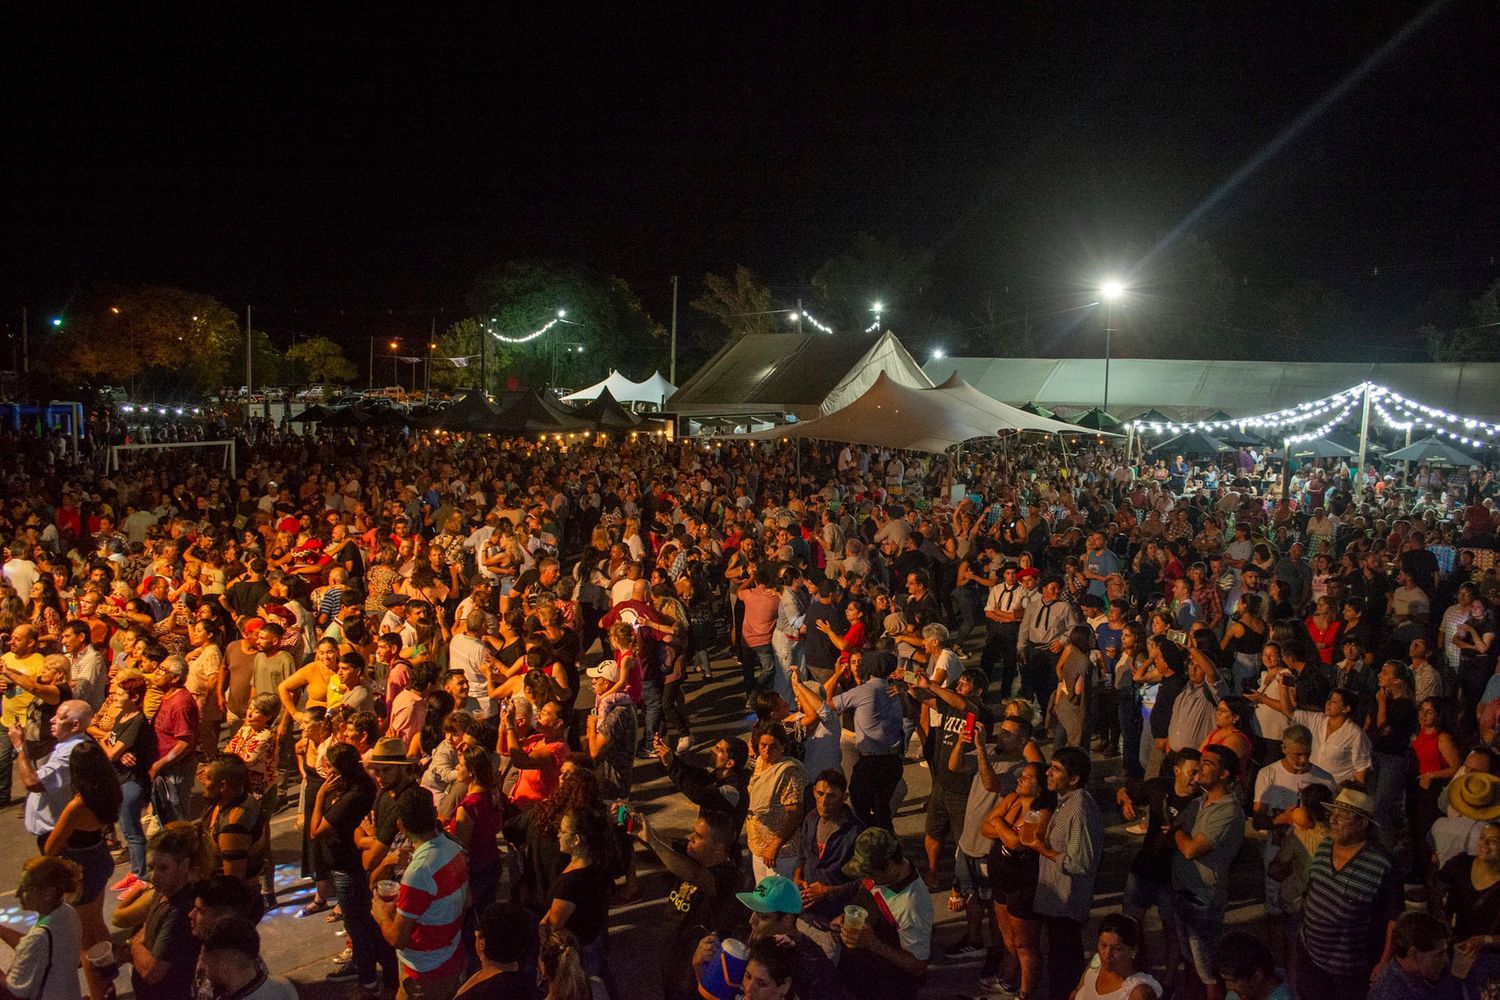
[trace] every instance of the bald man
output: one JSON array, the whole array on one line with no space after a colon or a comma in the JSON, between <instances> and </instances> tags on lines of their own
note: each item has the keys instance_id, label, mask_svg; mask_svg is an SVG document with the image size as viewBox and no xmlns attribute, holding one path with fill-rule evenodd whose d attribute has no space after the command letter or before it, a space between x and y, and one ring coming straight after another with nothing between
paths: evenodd
<instances>
[{"instance_id":1,"label":"bald man","mask_svg":"<svg viewBox=\"0 0 1500 1000\"><path fill-rule=\"evenodd\" d=\"M26 748L21 726L11 725L8 730L10 744L15 753L21 780L28 792L25 808L24 822L26 830L37 838L38 848L42 848L73 792L71 777L71 757L73 750L88 739L84 731L93 715L87 702L77 699L61 702L53 716L51 730L57 744L42 762L32 762Z\"/></svg>"}]
</instances>

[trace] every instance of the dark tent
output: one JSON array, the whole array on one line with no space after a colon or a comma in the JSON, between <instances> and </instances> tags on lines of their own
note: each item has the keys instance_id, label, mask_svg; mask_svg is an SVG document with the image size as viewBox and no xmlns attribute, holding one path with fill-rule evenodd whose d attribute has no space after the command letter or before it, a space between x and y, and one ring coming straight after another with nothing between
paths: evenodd
<instances>
[{"instance_id":1,"label":"dark tent","mask_svg":"<svg viewBox=\"0 0 1500 1000\"><path fill-rule=\"evenodd\" d=\"M1055 412L1035 402L1029 402L1019 407L1019 409L1037 416L1045 417L1050 419L1055 417Z\"/></svg>"},{"instance_id":2,"label":"dark tent","mask_svg":"<svg viewBox=\"0 0 1500 1000\"><path fill-rule=\"evenodd\" d=\"M401 411L389 406L371 406L364 403L357 403L351 406L333 410L321 424L325 427L370 427L381 428L406 426L406 417Z\"/></svg>"},{"instance_id":3,"label":"dark tent","mask_svg":"<svg viewBox=\"0 0 1500 1000\"><path fill-rule=\"evenodd\" d=\"M640 421L618 402L606 386L600 392L598 396L578 408L577 414L580 418L589 422L597 430L605 431L634 428Z\"/></svg>"},{"instance_id":4,"label":"dark tent","mask_svg":"<svg viewBox=\"0 0 1500 1000\"><path fill-rule=\"evenodd\" d=\"M1171 425L1179 422L1155 409L1151 408L1131 419L1137 426L1137 430L1142 430L1139 425L1155 423Z\"/></svg>"},{"instance_id":5,"label":"dark tent","mask_svg":"<svg viewBox=\"0 0 1500 1000\"><path fill-rule=\"evenodd\" d=\"M1095 407L1090 409L1071 421L1077 426L1088 430L1097 431L1117 432L1123 430L1123 422L1109 413Z\"/></svg>"},{"instance_id":6,"label":"dark tent","mask_svg":"<svg viewBox=\"0 0 1500 1000\"><path fill-rule=\"evenodd\" d=\"M319 404L313 404L302 410L293 420L297 422L307 423L312 422L325 422L333 412Z\"/></svg>"},{"instance_id":7,"label":"dark tent","mask_svg":"<svg viewBox=\"0 0 1500 1000\"><path fill-rule=\"evenodd\" d=\"M590 425L565 405L550 397L550 393L528 390L519 394L503 407L496 417L494 423L495 429L507 433L565 433L589 429Z\"/></svg>"},{"instance_id":8,"label":"dark tent","mask_svg":"<svg viewBox=\"0 0 1500 1000\"><path fill-rule=\"evenodd\" d=\"M1213 457L1235 450L1217 438L1200 431L1190 431L1165 441L1152 445L1150 451L1161 454L1177 454L1196 457Z\"/></svg>"},{"instance_id":9,"label":"dark tent","mask_svg":"<svg viewBox=\"0 0 1500 1000\"><path fill-rule=\"evenodd\" d=\"M1469 466L1482 464L1455 447L1435 437L1428 437L1385 455L1386 461L1412 461L1434 465Z\"/></svg>"},{"instance_id":10,"label":"dark tent","mask_svg":"<svg viewBox=\"0 0 1500 1000\"><path fill-rule=\"evenodd\" d=\"M445 408L415 419L413 423L418 427L456 432L482 432L492 430L495 424L496 411L488 401L484 393L477 389L471 389L456 401Z\"/></svg>"},{"instance_id":11,"label":"dark tent","mask_svg":"<svg viewBox=\"0 0 1500 1000\"><path fill-rule=\"evenodd\" d=\"M1318 438L1292 445L1290 452L1292 458L1302 460L1336 458L1350 458L1356 455L1355 451L1326 438Z\"/></svg>"}]
</instances>

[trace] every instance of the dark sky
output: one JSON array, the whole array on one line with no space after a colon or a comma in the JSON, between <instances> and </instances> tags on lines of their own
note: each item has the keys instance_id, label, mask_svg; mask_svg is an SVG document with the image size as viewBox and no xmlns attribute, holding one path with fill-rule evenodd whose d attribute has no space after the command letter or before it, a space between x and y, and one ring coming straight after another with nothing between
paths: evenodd
<instances>
[{"instance_id":1,"label":"dark sky","mask_svg":"<svg viewBox=\"0 0 1500 1000\"><path fill-rule=\"evenodd\" d=\"M961 312L1004 283L1089 284L1101 270L1129 266L1126 249L1148 247L1426 5L1390 0L1379 4L1217 3L696 4L692 6L511 4L488 20L372 20L355 4L332 16L256 7L256 17L215 14L143 18L49 13L4 27L1 308L46 314L99 283L163 283L214 294L238 310L251 301L273 327L318 328L328 309L458 310L475 275L488 264L531 255L568 257L629 279L659 320L668 313L668 274L693 277L743 261L790 296L860 229L932 254L933 286ZM1323 281L1390 310L1392 327L1439 285L1478 290L1492 279L1500 215L1500 94L1493 56L1500 4L1456 0L1195 225L1245 282Z\"/></svg>"}]
</instances>

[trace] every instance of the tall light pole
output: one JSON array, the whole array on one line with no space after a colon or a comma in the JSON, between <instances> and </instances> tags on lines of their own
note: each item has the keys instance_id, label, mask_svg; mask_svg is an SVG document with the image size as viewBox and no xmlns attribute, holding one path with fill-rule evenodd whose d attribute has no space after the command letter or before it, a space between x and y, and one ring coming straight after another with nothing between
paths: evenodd
<instances>
[{"instance_id":1,"label":"tall light pole","mask_svg":"<svg viewBox=\"0 0 1500 1000\"><path fill-rule=\"evenodd\" d=\"M1112 320L1114 303L1124 295L1125 287L1118 279L1108 279L1100 287L1100 295L1105 307L1105 355L1102 412L1107 412L1108 406L1109 374L1111 354Z\"/></svg>"},{"instance_id":2,"label":"tall light pole","mask_svg":"<svg viewBox=\"0 0 1500 1000\"><path fill-rule=\"evenodd\" d=\"M395 352L399 349L400 343L396 340L389 341L389 347L392 352L393 382L393 386L400 388L399 372L398 368L399 362L399 358Z\"/></svg>"}]
</instances>

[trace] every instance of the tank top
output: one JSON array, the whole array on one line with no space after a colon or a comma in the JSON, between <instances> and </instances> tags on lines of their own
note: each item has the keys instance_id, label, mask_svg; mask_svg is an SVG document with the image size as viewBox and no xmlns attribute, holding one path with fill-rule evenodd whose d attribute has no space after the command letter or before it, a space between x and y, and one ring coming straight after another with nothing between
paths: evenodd
<instances>
[{"instance_id":1,"label":"tank top","mask_svg":"<svg viewBox=\"0 0 1500 1000\"><path fill-rule=\"evenodd\" d=\"M1421 775L1443 769L1446 765L1438 748L1439 733L1428 733L1420 731L1412 739L1412 751L1416 759L1418 768L1417 773Z\"/></svg>"},{"instance_id":2,"label":"tank top","mask_svg":"<svg viewBox=\"0 0 1500 1000\"><path fill-rule=\"evenodd\" d=\"M1241 623L1243 634L1234 637L1230 640L1229 649L1236 654L1246 654L1258 657L1266 641L1266 631L1262 630L1258 632Z\"/></svg>"}]
</instances>

